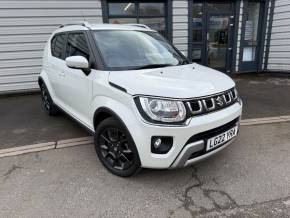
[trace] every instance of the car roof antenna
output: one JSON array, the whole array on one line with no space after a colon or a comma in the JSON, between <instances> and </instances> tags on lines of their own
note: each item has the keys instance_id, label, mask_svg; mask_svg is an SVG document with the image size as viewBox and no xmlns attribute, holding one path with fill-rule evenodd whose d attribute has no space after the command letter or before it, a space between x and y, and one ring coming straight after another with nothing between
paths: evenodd
<instances>
[{"instance_id":1,"label":"car roof antenna","mask_svg":"<svg viewBox=\"0 0 290 218\"><path fill-rule=\"evenodd\" d=\"M86 19L82 10L81 12L84 22L86 22Z\"/></svg>"}]
</instances>

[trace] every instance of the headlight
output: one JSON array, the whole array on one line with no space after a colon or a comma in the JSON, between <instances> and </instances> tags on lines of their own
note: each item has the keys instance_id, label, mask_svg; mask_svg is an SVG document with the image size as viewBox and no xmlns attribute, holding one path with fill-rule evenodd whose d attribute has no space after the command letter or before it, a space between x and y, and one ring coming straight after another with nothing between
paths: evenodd
<instances>
[{"instance_id":1,"label":"headlight","mask_svg":"<svg viewBox=\"0 0 290 218\"><path fill-rule=\"evenodd\" d=\"M139 100L141 106L147 117L154 121L162 122L167 123L176 123L184 121L186 117L186 109L183 103L184 102L172 100L160 99L148 97L140 97L136 99Z\"/></svg>"}]
</instances>

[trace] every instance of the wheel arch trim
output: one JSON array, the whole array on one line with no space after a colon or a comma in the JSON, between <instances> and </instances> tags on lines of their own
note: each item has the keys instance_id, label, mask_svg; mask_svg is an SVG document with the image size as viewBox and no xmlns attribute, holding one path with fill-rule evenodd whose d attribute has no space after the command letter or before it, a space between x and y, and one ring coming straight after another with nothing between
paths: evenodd
<instances>
[{"instance_id":1,"label":"wheel arch trim","mask_svg":"<svg viewBox=\"0 0 290 218\"><path fill-rule=\"evenodd\" d=\"M128 133L129 131L125 123L118 114L111 109L107 107L103 106L99 108L95 111L93 118L93 122L94 128L95 130L97 126L95 126L95 120L97 119L98 115L100 115L102 113L106 113L110 115L110 117L114 117L116 119L120 122L122 123L122 125L127 129Z\"/></svg>"}]
</instances>

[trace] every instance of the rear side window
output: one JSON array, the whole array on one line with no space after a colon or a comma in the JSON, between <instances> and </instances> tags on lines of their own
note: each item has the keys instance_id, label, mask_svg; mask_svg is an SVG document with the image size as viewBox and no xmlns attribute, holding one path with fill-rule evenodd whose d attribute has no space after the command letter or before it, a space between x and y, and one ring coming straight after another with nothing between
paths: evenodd
<instances>
[{"instance_id":1,"label":"rear side window","mask_svg":"<svg viewBox=\"0 0 290 218\"><path fill-rule=\"evenodd\" d=\"M57 58L63 59L63 55L65 43L65 34L60 34L55 36L54 36L51 42L51 50L52 56L56 57Z\"/></svg>"},{"instance_id":2,"label":"rear side window","mask_svg":"<svg viewBox=\"0 0 290 218\"><path fill-rule=\"evenodd\" d=\"M70 33L68 36L66 51L66 55L65 56L66 58L72 56L82 56L89 60L90 56L90 54L88 44L84 33Z\"/></svg>"}]
</instances>

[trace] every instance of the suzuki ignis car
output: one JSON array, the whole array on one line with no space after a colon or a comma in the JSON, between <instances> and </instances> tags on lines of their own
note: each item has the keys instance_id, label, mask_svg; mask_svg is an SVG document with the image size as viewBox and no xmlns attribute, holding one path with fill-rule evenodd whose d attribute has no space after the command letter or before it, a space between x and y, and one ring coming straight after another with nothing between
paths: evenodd
<instances>
[{"instance_id":1,"label":"suzuki ignis car","mask_svg":"<svg viewBox=\"0 0 290 218\"><path fill-rule=\"evenodd\" d=\"M227 75L195 63L191 63L172 45L154 30L142 25L125 25L103 24L93 25L85 22L81 24L72 24L62 26L55 31L49 39L44 51L43 64L39 80L39 84L44 108L49 115L56 115L60 110L65 112L93 133L96 152L102 164L112 173L119 176L131 176L143 168L171 169L189 166L196 162L209 157L225 148L237 137L242 110L242 103L239 97L233 81Z\"/></svg>"}]
</instances>

